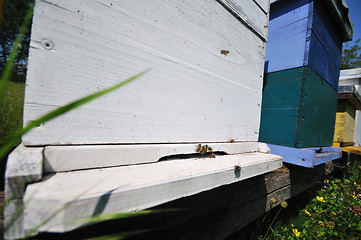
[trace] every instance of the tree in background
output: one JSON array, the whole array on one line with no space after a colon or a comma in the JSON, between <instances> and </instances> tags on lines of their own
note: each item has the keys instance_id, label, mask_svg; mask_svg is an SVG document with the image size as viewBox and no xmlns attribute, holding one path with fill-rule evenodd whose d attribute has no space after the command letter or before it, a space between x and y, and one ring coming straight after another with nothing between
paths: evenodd
<instances>
[{"instance_id":1,"label":"tree in background","mask_svg":"<svg viewBox=\"0 0 361 240\"><path fill-rule=\"evenodd\" d=\"M0 39L0 71L3 70L7 59L10 53L12 45L19 31L19 29L29 8L34 2L34 0L7 0L4 4L1 26ZM24 82L26 74L28 58L28 53L30 38L30 31L28 31L23 40L22 45L18 53L18 55L14 63L12 77L12 81L19 82Z\"/></svg>"},{"instance_id":2,"label":"tree in background","mask_svg":"<svg viewBox=\"0 0 361 240\"><path fill-rule=\"evenodd\" d=\"M354 44L347 43L343 46L343 50L341 58L341 69L345 69L360 68L361 66L361 48L360 43L361 39L357 39Z\"/></svg>"}]
</instances>

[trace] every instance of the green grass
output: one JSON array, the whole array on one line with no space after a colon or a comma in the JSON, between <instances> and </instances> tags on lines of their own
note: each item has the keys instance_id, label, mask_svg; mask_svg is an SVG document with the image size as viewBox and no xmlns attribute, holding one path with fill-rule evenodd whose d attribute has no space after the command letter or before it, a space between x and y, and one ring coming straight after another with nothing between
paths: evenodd
<instances>
[{"instance_id":1,"label":"green grass","mask_svg":"<svg viewBox=\"0 0 361 240\"><path fill-rule=\"evenodd\" d=\"M14 134L17 129L22 128L23 102L24 104L24 91L25 83L8 82L6 90L4 94L3 101L0 102L0 144L2 144L13 134ZM20 144L20 138L19 136L18 141L15 145Z\"/></svg>"},{"instance_id":2,"label":"green grass","mask_svg":"<svg viewBox=\"0 0 361 240\"><path fill-rule=\"evenodd\" d=\"M272 231L258 238L263 240L280 239L300 239L304 240L311 239L361 239L361 162L357 160L349 171L349 175L341 178L331 176L324 180L313 199L303 208L299 210L299 214L285 221L281 219L272 227Z\"/></svg>"}]
</instances>

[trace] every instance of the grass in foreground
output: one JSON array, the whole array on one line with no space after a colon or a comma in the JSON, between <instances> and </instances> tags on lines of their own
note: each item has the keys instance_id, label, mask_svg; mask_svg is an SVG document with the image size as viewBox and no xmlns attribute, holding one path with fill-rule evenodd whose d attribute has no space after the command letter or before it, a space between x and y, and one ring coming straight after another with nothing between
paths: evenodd
<instances>
[{"instance_id":1,"label":"grass in foreground","mask_svg":"<svg viewBox=\"0 0 361 240\"><path fill-rule=\"evenodd\" d=\"M0 145L13 134L15 133L17 129L22 128L23 102L24 104L24 91L25 83L17 82L11 82L11 81L7 84L7 88L4 94L4 97L2 101L0 101ZM20 138L19 138L15 145L18 145L20 142Z\"/></svg>"},{"instance_id":2,"label":"grass in foreground","mask_svg":"<svg viewBox=\"0 0 361 240\"><path fill-rule=\"evenodd\" d=\"M361 239L361 166L357 162L352 169L350 175L341 179L330 177L321 184L321 188L316 192L316 196L302 209L300 210L298 215L284 222L280 221L273 226L269 226L271 230L269 234L259 237L258 239L266 240L271 239L356 239Z\"/></svg>"}]
</instances>

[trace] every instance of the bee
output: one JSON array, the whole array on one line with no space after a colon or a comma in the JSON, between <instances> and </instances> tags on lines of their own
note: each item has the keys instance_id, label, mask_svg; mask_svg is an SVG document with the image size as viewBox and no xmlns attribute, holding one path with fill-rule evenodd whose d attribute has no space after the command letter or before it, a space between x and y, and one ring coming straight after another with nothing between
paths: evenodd
<instances>
[{"instance_id":1,"label":"bee","mask_svg":"<svg viewBox=\"0 0 361 240\"><path fill-rule=\"evenodd\" d=\"M196 150L195 150L196 152L201 154L202 155L209 153L210 153L210 157L215 158L215 156L213 152L213 148L207 145L202 146L201 144L198 144Z\"/></svg>"},{"instance_id":2,"label":"bee","mask_svg":"<svg viewBox=\"0 0 361 240\"><path fill-rule=\"evenodd\" d=\"M322 153L323 149L322 151L322 148L320 148L316 150L316 153Z\"/></svg>"},{"instance_id":3,"label":"bee","mask_svg":"<svg viewBox=\"0 0 361 240\"><path fill-rule=\"evenodd\" d=\"M206 153L207 153L208 149L208 145L206 145L202 147L201 152L202 155Z\"/></svg>"},{"instance_id":4,"label":"bee","mask_svg":"<svg viewBox=\"0 0 361 240\"><path fill-rule=\"evenodd\" d=\"M202 148L201 144L198 144L196 150L197 153L200 153L202 149Z\"/></svg>"},{"instance_id":5,"label":"bee","mask_svg":"<svg viewBox=\"0 0 361 240\"><path fill-rule=\"evenodd\" d=\"M228 50L221 50L221 54L225 55L226 57L228 55L230 51Z\"/></svg>"},{"instance_id":6,"label":"bee","mask_svg":"<svg viewBox=\"0 0 361 240\"><path fill-rule=\"evenodd\" d=\"M240 164L238 164L234 166L235 170L234 168L235 172L239 172L242 171L242 166L241 168Z\"/></svg>"},{"instance_id":7,"label":"bee","mask_svg":"<svg viewBox=\"0 0 361 240\"><path fill-rule=\"evenodd\" d=\"M236 140L232 139L228 142L231 143L235 143L235 141Z\"/></svg>"}]
</instances>

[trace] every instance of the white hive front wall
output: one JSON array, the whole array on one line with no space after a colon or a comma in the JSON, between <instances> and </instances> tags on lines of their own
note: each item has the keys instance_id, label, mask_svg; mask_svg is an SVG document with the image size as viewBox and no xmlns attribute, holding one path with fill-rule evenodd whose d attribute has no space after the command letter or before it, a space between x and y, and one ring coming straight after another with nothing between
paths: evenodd
<instances>
[{"instance_id":1,"label":"white hive front wall","mask_svg":"<svg viewBox=\"0 0 361 240\"><path fill-rule=\"evenodd\" d=\"M234 1L244 13L257 13L257 16L236 17L222 4L215 0L149 1L144 0L102 1L77 1L58 0L56 1L36 1L32 31L24 111L24 123L29 122L47 112L78 98L117 83L150 67L150 72L120 89L106 96L45 124L35 129L22 138L25 146L89 144L226 142L232 139L239 141L257 141L259 128L265 43L247 21L258 27L268 22L268 13L256 9L267 8L266 3L257 4L253 1Z\"/></svg>"}]
</instances>

